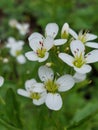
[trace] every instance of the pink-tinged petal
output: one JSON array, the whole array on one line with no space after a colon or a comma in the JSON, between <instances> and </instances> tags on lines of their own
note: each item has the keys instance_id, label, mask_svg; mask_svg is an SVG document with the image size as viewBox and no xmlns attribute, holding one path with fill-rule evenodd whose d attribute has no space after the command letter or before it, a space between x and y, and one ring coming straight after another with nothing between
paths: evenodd
<instances>
[{"instance_id":1,"label":"pink-tinged petal","mask_svg":"<svg viewBox=\"0 0 98 130\"><path fill-rule=\"evenodd\" d=\"M73 40L70 44L71 51L74 56L78 55L79 57L81 53L83 55L84 55L85 47L83 43L81 41L77 40Z\"/></svg>"},{"instance_id":2,"label":"pink-tinged petal","mask_svg":"<svg viewBox=\"0 0 98 130\"><path fill-rule=\"evenodd\" d=\"M91 71L91 69L92 69L90 65L84 65L80 68L74 67L75 71L82 74L85 74Z\"/></svg>"},{"instance_id":3,"label":"pink-tinged petal","mask_svg":"<svg viewBox=\"0 0 98 130\"><path fill-rule=\"evenodd\" d=\"M25 82L25 87L27 91L29 91L34 90L32 89L36 86L33 86L37 83L35 79L30 79Z\"/></svg>"},{"instance_id":4,"label":"pink-tinged petal","mask_svg":"<svg viewBox=\"0 0 98 130\"><path fill-rule=\"evenodd\" d=\"M2 86L4 82L4 79L1 75L0 77L0 88Z\"/></svg>"},{"instance_id":5,"label":"pink-tinged petal","mask_svg":"<svg viewBox=\"0 0 98 130\"><path fill-rule=\"evenodd\" d=\"M48 108L52 110L55 110L56 111L61 109L62 105L62 99L60 95L61 94L56 93L52 94L54 93L48 93L46 99L45 103Z\"/></svg>"},{"instance_id":6,"label":"pink-tinged petal","mask_svg":"<svg viewBox=\"0 0 98 130\"><path fill-rule=\"evenodd\" d=\"M42 58L38 57L38 62L43 62L48 59L49 55L49 54L50 53L46 52L44 57Z\"/></svg>"},{"instance_id":7,"label":"pink-tinged petal","mask_svg":"<svg viewBox=\"0 0 98 130\"><path fill-rule=\"evenodd\" d=\"M86 63L91 63L98 62L98 50L94 50L90 52L85 56L86 58Z\"/></svg>"},{"instance_id":8,"label":"pink-tinged petal","mask_svg":"<svg viewBox=\"0 0 98 130\"><path fill-rule=\"evenodd\" d=\"M46 37L49 36L50 36L54 38L55 38L58 32L59 28L57 24L55 23L51 23L47 24L47 25L45 29L45 33Z\"/></svg>"},{"instance_id":9,"label":"pink-tinged petal","mask_svg":"<svg viewBox=\"0 0 98 130\"><path fill-rule=\"evenodd\" d=\"M60 45L62 45L66 43L67 41L67 39L56 39L58 40L54 40L54 44L55 46Z\"/></svg>"},{"instance_id":10,"label":"pink-tinged petal","mask_svg":"<svg viewBox=\"0 0 98 130\"><path fill-rule=\"evenodd\" d=\"M76 32L70 28L69 30L69 34L75 38L76 39L78 39L78 36Z\"/></svg>"},{"instance_id":11,"label":"pink-tinged petal","mask_svg":"<svg viewBox=\"0 0 98 130\"><path fill-rule=\"evenodd\" d=\"M71 66L73 66L73 64L74 58L71 56L65 53L59 53L59 55L58 55L60 59L61 59L67 64Z\"/></svg>"},{"instance_id":12,"label":"pink-tinged petal","mask_svg":"<svg viewBox=\"0 0 98 130\"><path fill-rule=\"evenodd\" d=\"M28 60L33 61L37 61L38 59L38 57L36 53L32 51L28 51L30 52L25 53L25 57L26 56Z\"/></svg>"},{"instance_id":13,"label":"pink-tinged petal","mask_svg":"<svg viewBox=\"0 0 98 130\"><path fill-rule=\"evenodd\" d=\"M44 92L39 95L41 96L40 99L36 100L38 99L33 99L33 104L38 105L36 106L42 105L45 101L47 94L48 93Z\"/></svg>"},{"instance_id":14,"label":"pink-tinged petal","mask_svg":"<svg viewBox=\"0 0 98 130\"><path fill-rule=\"evenodd\" d=\"M52 69L47 67L48 66L41 66L38 71L38 74L41 81L46 81L50 79L53 80L54 76L54 73Z\"/></svg>"},{"instance_id":15,"label":"pink-tinged petal","mask_svg":"<svg viewBox=\"0 0 98 130\"><path fill-rule=\"evenodd\" d=\"M62 92L65 91L69 90L70 89L74 86L75 83L73 77L70 75L66 74L66 75L60 77L56 82L59 86L58 91Z\"/></svg>"},{"instance_id":16,"label":"pink-tinged petal","mask_svg":"<svg viewBox=\"0 0 98 130\"><path fill-rule=\"evenodd\" d=\"M98 37L96 35L89 33L87 33L86 36L86 41L90 41L96 39Z\"/></svg>"},{"instance_id":17,"label":"pink-tinged petal","mask_svg":"<svg viewBox=\"0 0 98 130\"><path fill-rule=\"evenodd\" d=\"M92 48L98 49L98 43L94 42L86 42L85 45Z\"/></svg>"},{"instance_id":18,"label":"pink-tinged petal","mask_svg":"<svg viewBox=\"0 0 98 130\"><path fill-rule=\"evenodd\" d=\"M30 93L22 89L18 89L17 92L19 95L27 97L30 97Z\"/></svg>"},{"instance_id":19,"label":"pink-tinged petal","mask_svg":"<svg viewBox=\"0 0 98 130\"><path fill-rule=\"evenodd\" d=\"M76 83L80 82L86 79L86 74L76 73L78 72L76 72L73 77Z\"/></svg>"},{"instance_id":20,"label":"pink-tinged petal","mask_svg":"<svg viewBox=\"0 0 98 130\"><path fill-rule=\"evenodd\" d=\"M45 40L44 38L44 47L47 51L50 50L53 46L54 41L53 38L48 36L48 38L47 36Z\"/></svg>"}]
</instances>

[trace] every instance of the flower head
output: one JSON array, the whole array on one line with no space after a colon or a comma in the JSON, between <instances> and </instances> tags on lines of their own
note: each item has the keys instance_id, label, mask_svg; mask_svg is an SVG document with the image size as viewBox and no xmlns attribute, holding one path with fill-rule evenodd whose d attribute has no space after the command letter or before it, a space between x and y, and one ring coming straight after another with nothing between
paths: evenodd
<instances>
[{"instance_id":1,"label":"flower head","mask_svg":"<svg viewBox=\"0 0 98 130\"><path fill-rule=\"evenodd\" d=\"M16 27L21 35L26 35L27 32L28 34L29 28L29 24L28 23L24 23L20 24L22 23L18 23L17 22Z\"/></svg>"},{"instance_id":2,"label":"flower head","mask_svg":"<svg viewBox=\"0 0 98 130\"><path fill-rule=\"evenodd\" d=\"M62 99L59 93L59 92L63 92L68 90L72 88L74 84L74 80L72 76L68 74L64 75L57 79L54 79L54 73L52 69L47 67L48 66L41 66L38 71L39 77L41 81L42 81L47 92L47 94L46 98L45 103L48 108L52 110L59 110L62 106Z\"/></svg>"},{"instance_id":3,"label":"flower head","mask_svg":"<svg viewBox=\"0 0 98 130\"><path fill-rule=\"evenodd\" d=\"M56 36L58 32L58 25L55 23L51 23L47 25L45 29L45 37L39 33L36 32L32 34L31 35L28 39L29 40L29 44L33 51L28 52L25 54L28 59L32 61L37 61L41 62L45 61L48 57L49 56L49 52L48 52L53 46L54 45L59 45L63 44L68 40L64 39L60 39L54 40L54 39Z\"/></svg>"},{"instance_id":4,"label":"flower head","mask_svg":"<svg viewBox=\"0 0 98 130\"><path fill-rule=\"evenodd\" d=\"M70 55L65 53L61 53L59 54L59 58L60 58L66 63L72 67L73 67L76 72L84 74L85 73L87 73L91 71L91 66L87 64L90 63L97 62L98 60L98 50L94 50L85 55L85 48L84 44L80 41L79 40L75 40L71 42L70 47L71 51L73 55L74 56L70 56Z\"/></svg>"},{"instance_id":5,"label":"flower head","mask_svg":"<svg viewBox=\"0 0 98 130\"><path fill-rule=\"evenodd\" d=\"M17 92L19 94L23 96L25 96L32 99L33 100L33 104L38 105L40 105L44 103L46 95L46 90L44 89L44 85L41 83L37 83L35 79L29 79L31 80L27 80L25 83L25 89L27 90L22 89L18 89Z\"/></svg>"},{"instance_id":6,"label":"flower head","mask_svg":"<svg viewBox=\"0 0 98 130\"><path fill-rule=\"evenodd\" d=\"M9 37L11 38L8 38L8 42L6 43L6 47L9 48L10 48L10 53L14 58L15 56L17 60L20 64L24 64L26 61L26 60L23 54L22 55L22 51L24 43L24 42L20 40L21 41L16 41L13 37Z\"/></svg>"},{"instance_id":7,"label":"flower head","mask_svg":"<svg viewBox=\"0 0 98 130\"><path fill-rule=\"evenodd\" d=\"M82 32L84 31L80 31L78 35L74 30L73 31L70 27L69 30L69 35L70 33L71 37L72 35L75 40L79 40L83 43L85 44L83 45L93 48L98 48L98 43L94 42L91 41L94 40L98 37L97 36L93 34L88 32L89 31Z\"/></svg>"}]
</instances>

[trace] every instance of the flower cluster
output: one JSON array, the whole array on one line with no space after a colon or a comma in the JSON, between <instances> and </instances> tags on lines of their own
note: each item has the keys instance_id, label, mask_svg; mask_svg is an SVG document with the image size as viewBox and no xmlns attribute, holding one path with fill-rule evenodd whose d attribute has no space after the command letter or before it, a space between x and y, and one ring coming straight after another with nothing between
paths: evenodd
<instances>
[{"instance_id":1,"label":"flower cluster","mask_svg":"<svg viewBox=\"0 0 98 130\"><path fill-rule=\"evenodd\" d=\"M9 21L9 25L12 27L17 29L21 35L27 35L25 34L29 32L29 24L27 23L19 23L16 19L12 19Z\"/></svg>"},{"instance_id":2,"label":"flower cluster","mask_svg":"<svg viewBox=\"0 0 98 130\"><path fill-rule=\"evenodd\" d=\"M10 49L10 55L13 55L11 56L16 57L16 61L17 59L18 63L23 64L26 62L26 59L22 53L23 45L24 45L24 41L19 40L21 41L16 41L13 37L9 37L7 43L6 42L6 47Z\"/></svg>"},{"instance_id":3,"label":"flower cluster","mask_svg":"<svg viewBox=\"0 0 98 130\"><path fill-rule=\"evenodd\" d=\"M46 62L45 65L39 67L38 71L38 75L40 79L40 82L37 82L34 78L30 79L25 82L25 89L27 90L22 89L18 89L18 94L28 97L32 99L34 104L36 105L40 105L44 103L49 109L53 110L57 110L61 109L62 105L62 98L60 94L62 92L64 92L70 90L74 85L74 84L82 81L86 79L86 74L91 71L92 67L88 64L91 63L98 62L98 43L91 41L97 38L97 36L86 31L81 31L80 30L79 35L73 30L69 27L68 23L64 24L61 30L61 38L59 39L55 39L58 33L59 29L58 25L55 23L48 23L45 29L45 36L39 33L35 32L28 37L29 43L30 48L31 46L32 51L26 52L25 56L26 56L28 60L33 61L43 62L48 61L49 56L49 52L51 53L52 48L56 47L57 49L58 45L60 47L65 45L66 44L69 49L68 54L63 46L64 50L59 50L59 53L56 53L57 58L64 64L65 64L73 68L74 73L73 75L69 74L65 74L57 76L51 67L51 63ZM88 53L87 47L94 48L94 49L89 52Z\"/></svg>"}]
</instances>

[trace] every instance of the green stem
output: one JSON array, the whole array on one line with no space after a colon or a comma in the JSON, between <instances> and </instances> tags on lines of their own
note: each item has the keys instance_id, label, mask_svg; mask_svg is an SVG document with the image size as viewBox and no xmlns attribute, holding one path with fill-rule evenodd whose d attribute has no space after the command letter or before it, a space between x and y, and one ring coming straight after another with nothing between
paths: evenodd
<instances>
[{"instance_id":1,"label":"green stem","mask_svg":"<svg viewBox=\"0 0 98 130\"><path fill-rule=\"evenodd\" d=\"M0 123L6 127L11 129L14 130L21 130L23 129L17 128L9 124L2 119L0 119Z\"/></svg>"}]
</instances>

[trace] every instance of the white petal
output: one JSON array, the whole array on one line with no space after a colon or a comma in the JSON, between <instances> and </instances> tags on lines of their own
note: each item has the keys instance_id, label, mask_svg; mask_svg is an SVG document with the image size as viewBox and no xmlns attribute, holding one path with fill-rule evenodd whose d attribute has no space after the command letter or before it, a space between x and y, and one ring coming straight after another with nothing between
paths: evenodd
<instances>
[{"instance_id":1,"label":"white petal","mask_svg":"<svg viewBox=\"0 0 98 130\"><path fill-rule=\"evenodd\" d=\"M1 75L0 77L0 88L2 86L4 82L4 79Z\"/></svg>"},{"instance_id":2,"label":"white petal","mask_svg":"<svg viewBox=\"0 0 98 130\"><path fill-rule=\"evenodd\" d=\"M59 55L58 55L60 59L61 59L66 63L71 66L73 66L73 64L74 58L71 56L65 53L59 53Z\"/></svg>"},{"instance_id":3,"label":"white petal","mask_svg":"<svg viewBox=\"0 0 98 130\"><path fill-rule=\"evenodd\" d=\"M75 82L74 81L73 77L70 75L66 74L66 75L60 77L56 82L58 85L59 83L59 85L58 91L62 91L60 92L65 91L66 91L72 88Z\"/></svg>"},{"instance_id":4,"label":"white petal","mask_svg":"<svg viewBox=\"0 0 98 130\"><path fill-rule=\"evenodd\" d=\"M79 73L84 74L90 72L92 68L91 67L90 65L84 65L80 68L74 67L75 71Z\"/></svg>"},{"instance_id":5,"label":"white petal","mask_svg":"<svg viewBox=\"0 0 98 130\"><path fill-rule=\"evenodd\" d=\"M41 94L41 98L37 100L35 99L33 99L33 104L38 105L38 106L44 103L46 98L47 94L48 93L44 92Z\"/></svg>"},{"instance_id":6,"label":"white petal","mask_svg":"<svg viewBox=\"0 0 98 130\"><path fill-rule=\"evenodd\" d=\"M32 33L29 37L28 39L30 43L33 39L37 38L40 39L41 39L41 42L44 37L39 33L35 32L36 33Z\"/></svg>"},{"instance_id":7,"label":"white petal","mask_svg":"<svg viewBox=\"0 0 98 130\"><path fill-rule=\"evenodd\" d=\"M26 97L30 97L30 94L26 91L22 89L18 89L17 92L18 94Z\"/></svg>"},{"instance_id":8,"label":"white petal","mask_svg":"<svg viewBox=\"0 0 98 130\"><path fill-rule=\"evenodd\" d=\"M25 59L24 55L20 55L18 56L17 57L17 61L21 64L27 63L26 62L26 57Z\"/></svg>"},{"instance_id":9,"label":"white petal","mask_svg":"<svg viewBox=\"0 0 98 130\"><path fill-rule=\"evenodd\" d=\"M25 57L26 56L28 60L33 61L37 61L38 59L38 58L37 54L33 51L28 51L30 52L25 53Z\"/></svg>"},{"instance_id":10,"label":"white petal","mask_svg":"<svg viewBox=\"0 0 98 130\"><path fill-rule=\"evenodd\" d=\"M44 47L47 51L50 50L53 46L54 41L53 38L48 36L48 38L47 36L45 40L44 38Z\"/></svg>"},{"instance_id":11,"label":"white petal","mask_svg":"<svg viewBox=\"0 0 98 130\"><path fill-rule=\"evenodd\" d=\"M75 38L76 39L78 39L78 36L76 32L70 28L69 30L69 34Z\"/></svg>"},{"instance_id":12,"label":"white petal","mask_svg":"<svg viewBox=\"0 0 98 130\"><path fill-rule=\"evenodd\" d=\"M30 38L29 38L29 44L31 48L36 52L36 50L41 49L42 48L43 40L45 39L43 37L41 34L37 33L39 35L35 37L35 33L30 36ZM38 36L40 36L38 37ZM33 36L34 35L34 36ZM42 43L42 44L41 44Z\"/></svg>"},{"instance_id":13,"label":"white petal","mask_svg":"<svg viewBox=\"0 0 98 130\"><path fill-rule=\"evenodd\" d=\"M81 41L77 40L73 40L70 44L71 51L74 56L77 54L80 55L82 53L84 56L85 47L83 43Z\"/></svg>"},{"instance_id":14,"label":"white petal","mask_svg":"<svg viewBox=\"0 0 98 130\"><path fill-rule=\"evenodd\" d=\"M61 109L62 105L62 99L60 95L61 94L55 93L56 94L48 93L46 99L45 103L48 108L52 110L55 110L56 111Z\"/></svg>"},{"instance_id":15,"label":"white petal","mask_svg":"<svg viewBox=\"0 0 98 130\"><path fill-rule=\"evenodd\" d=\"M98 50L94 50L90 52L85 56L86 58L86 63L89 63L98 62Z\"/></svg>"},{"instance_id":16,"label":"white petal","mask_svg":"<svg viewBox=\"0 0 98 130\"><path fill-rule=\"evenodd\" d=\"M68 23L64 23L63 28L62 26L61 34L65 33L68 34L69 34L69 27Z\"/></svg>"},{"instance_id":17,"label":"white petal","mask_svg":"<svg viewBox=\"0 0 98 130\"><path fill-rule=\"evenodd\" d=\"M24 41L20 40L18 41L17 41L19 45L19 46L23 46L24 45Z\"/></svg>"},{"instance_id":18,"label":"white petal","mask_svg":"<svg viewBox=\"0 0 98 130\"><path fill-rule=\"evenodd\" d=\"M84 44L87 46L93 48L98 49L98 43L94 42L88 42Z\"/></svg>"},{"instance_id":19,"label":"white petal","mask_svg":"<svg viewBox=\"0 0 98 130\"><path fill-rule=\"evenodd\" d=\"M76 72L73 77L76 83L80 82L86 79L86 74L76 73L78 72Z\"/></svg>"},{"instance_id":20,"label":"white petal","mask_svg":"<svg viewBox=\"0 0 98 130\"><path fill-rule=\"evenodd\" d=\"M32 89L36 86L33 86L37 83L35 79L30 79L25 82L25 87L27 91L33 90Z\"/></svg>"},{"instance_id":21,"label":"white petal","mask_svg":"<svg viewBox=\"0 0 98 130\"><path fill-rule=\"evenodd\" d=\"M49 54L50 53L46 52L44 57L42 58L38 57L38 61L41 62L45 62L43 61L47 60L48 56L49 58Z\"/></svg>"},{"instance_id":22,"label":"white petal","mask_svg":"<svg viewBox=\"0 0 98 130\"><path fill-rule=\"evenodd\" d=\"M54 76L54 73L52 69L47 67L48 66L41 66L38 71L38 74L41 81L46 81L50 79L53 80Z\"/></svg>"},{"instance_id":23,"label":"white petal","mask_svg":"<svg viewBox=\"0 0 98 130\"><path fill-rule=\"evenodd\" d=\"M86 41L88 41L96 39L98 37L96 35L89 33L87 33L86 36Z\"/></svg>"},{"instance_id":24,"label":"white petal","mask_svg":"<svg viewBox=\"0 0 98 130\"><path fill-rule=\"evenodd\" d=\"M20 30L21 30L22 27L20 23L17 23L16 26L17 29Z\"/></svg>"},{"instance_id":25,"label":"white petal","mask_svg":"<svg viewBox=\"0 0 98 130\"><path fill-rule=\"evenodd\" d=\"M6 47L11 48L13 48L11 47L15 44L13 43L16 43L16 40L12 37L9 37L8 40L7 44L6 42Z\"/></svg>"},{"instance_id":26,"label":"white petal","mask_svg":"<svg viewBox=\"0 0 98 130\"><path fill-rule=\"evenodd\" d=\"M37 83L35 84L34 85L33 92L37 92L40 93L46 91L44 87L44 84L42 83Z\"/></svg>"},{"instance_id":27,"label":"white petal","mask_svg":"<svg viewBox=\"0 0 98 130\"><path fill-rule=\"evenodd\" d=\"M57 24L55 23L51 23L47 24L47 25L45 29L46 38L48 36L54 37L52 38L55 38L58 32L59 28Z\"/></svg>"},{"instance_id":28,"label":"white petal","mask_svg":"<svg viewBox=\"0 0 98 130\"><path fill-rule=\"evenodd\" d=\"M62 45L66 43L67 41L67 39L56 39L58 40L54 40L54 45L58 46L56 45Z\"/></svg>"}]
</instances>

